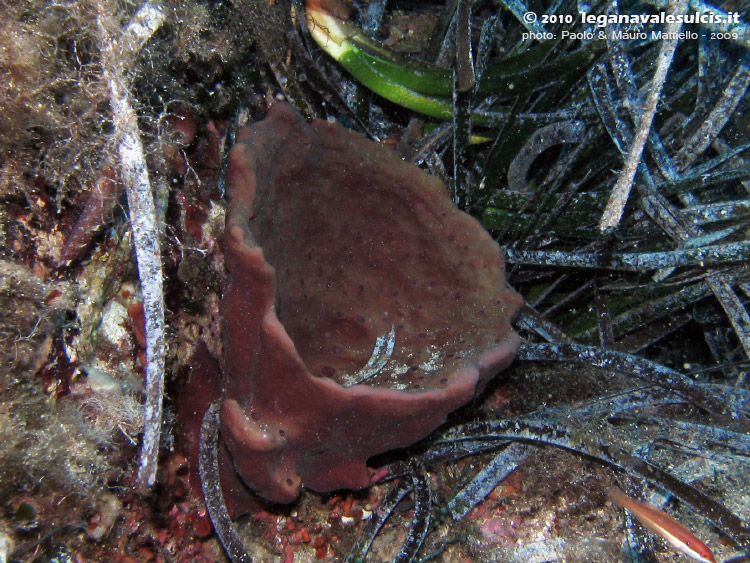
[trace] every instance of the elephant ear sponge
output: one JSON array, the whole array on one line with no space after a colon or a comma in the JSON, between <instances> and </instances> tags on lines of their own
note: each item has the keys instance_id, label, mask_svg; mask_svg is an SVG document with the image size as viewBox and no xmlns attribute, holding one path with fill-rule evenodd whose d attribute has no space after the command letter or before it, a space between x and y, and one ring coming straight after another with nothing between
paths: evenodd
<instances>
[{"instance_id":1,"label":"elephant ear sponge","mask_svg":"<svg viewBox=\"0 0 750 563\"><path fill-rule=\"evenodd\" d=\"M400 159L389 149L335 124L317 120L308 125L289 105L278 103L265 119L242 130L230 154L227 178L230 204L225 232L225 256L229 279L222 302L225 345L222 386L221 435L226 447L221 476L237 513L243 501L238 496L246 486L268 500L284 503L294 501L303 486L319 492L367 487L371 482L368 457L415 443L439 426L450 412L471 400L492 377L511 362L520 342L509 323L523 303L519 295L506 287L501 250L479 223L453 205L442 182ZM385 365L363 381L363 370L378 346Z\"/></svg>"}]
</instances>

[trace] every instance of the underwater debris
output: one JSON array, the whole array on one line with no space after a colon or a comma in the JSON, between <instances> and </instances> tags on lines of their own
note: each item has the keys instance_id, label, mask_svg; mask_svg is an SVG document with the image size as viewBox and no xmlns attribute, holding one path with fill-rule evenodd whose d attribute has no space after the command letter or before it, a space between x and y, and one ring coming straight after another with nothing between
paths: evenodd
<instances>
[{"instance_id":1,"label":"underwater debris","mask_svg":"<svg viewBox=\"0 0 750 563\"><path fill-rule=\"evenodd\" d=\"M632 355L616 351L570 343L562 342L549 344L524 344L519 351L518 358L525 360L584 361L590 365L623 371L646 381L663 387L683 396L695 405L717 414L723 413L732 414L742 413L745 418L750 412L744 392L728 386L710 386L698 383L676 371L651 361Z\"/></svg>"},{"instance_id":2,"label":"underwater debris","mask_svg":"<svg viewBox=\"0 0 750 563\"><path fill-rule=\"evenodd\" d=\"M707 266L736 263L746 263L750 258L750 242L742 241L673 251L632 253L612 253L608 254L554 251L517 250L508 248L505 252L507 261L514 264L556 266L575 268L597 268L628 271L641 271L650 269L695 266Z\"/></svg>"},{"instance_id":3,"label":"underwater debris","mask_svg":"<svg viewBox=\"0 0 750 563\"><path fill-rule=\"evenodd\" d=\"M361 384L380 372L391 358L396 343L395 328L391 327L390 333L382 335L376 338L375 344L372 355L363 368L351 376L343 384L344 387L349 387L356 384Z\"/></svg>"},{"instance_id":4,"label":"underwater debris","mask_svg":"<svg viewBox=\"0 0 750 563\"><path fill-rule=\"evenodd\" d=\"M144 407L144 427L139 474L141 486L149 488L155 484L161 434L165 360L166 349L164 325L164 301L160 243L160 230L157 224L157 213L143 145L128 83L126 66L141 47L161 25L167 15L157 2L144 2L130 24L113 37L114 15L108 12L108 7L101 0L97 5L97 21L102 59L102 75L109 88L114 125L118 139L117 149L121 177L128 200L133 239L143 299L146 341L146 403Z\"/></svg>"},{"instance_id":5,"label":"underwater debris","mask_svg":"<svg viewBox=\"0 0 750 563\"><path fill-rule=\"evenodd\" d=\"M221 488L218 451L219 443L219 429L220 425L219 414L220 403L216 402L209 406L203 418L201 428L199 454L199 470L203 496L215 531L229 559L234 563L252 563L252 558L247 552L232 523Z\"/></svg>"},{"instance_id":6,"label":"underwater debris","mask_svg":"<svg viewBox=\"0 0 750 563\"><path fill-rule=\"evenodd\" d=\"M447 506L454 520L459 520L468 514L474 507L491 493L499 483L518 467L528 454L528 446L520 443L510 443L488 463L484 467L472 480L469 484L461 489L449 502Z\"/></svg>"},{"instance_id":7,"label":"underwater debris","mask_svg":"<svg viewBox=\"0 0 750 563\"><path fill-rule=\"evenodd\" d=\"M410 563L417 554L429 532L431 520L432 504L431 486L425 470L416 460L409 463L412 483L412 492L414 500L414 513L407 537L398 553L393 559L393 563Z\"/></svg>"},{"instance_id":8,"label":"underwater debris","mask_svg":"<svg viewBox=\"0 0 750 563\"><path fill-rule=\"evenodd\" d=\"M659 52L652 82L648 90L648 95L645 101L644 108L639 114L638 128L633 138L625 163L624 168L611 192L610 196L599 223L599 229L603 232L617 227L623 215L625 206L641 161L643 150L649 137L652 125L663 87L677 47L679 42L677 35L682 24L679 20L675 19L665 27L665 35ZM672 10L673 15L684 13L687 9L687 2L674 3ZM641 104L634 104L630 107L634 110Z\"/></svg>"}]
</instances>

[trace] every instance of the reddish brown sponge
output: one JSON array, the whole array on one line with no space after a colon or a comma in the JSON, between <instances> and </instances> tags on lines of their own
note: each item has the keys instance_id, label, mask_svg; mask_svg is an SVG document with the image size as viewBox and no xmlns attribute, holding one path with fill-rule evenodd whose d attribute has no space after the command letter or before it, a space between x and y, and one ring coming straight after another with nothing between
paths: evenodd
<instances>
[{"instance_id":1,"label":"reddish brown sponge","mask_svg":"<svg viewBox=\"0 0 750 563\"><path fill-rule=\"evenodd\" d=\"M495 374L511 362L520 340L509 324L523 302L519 295L506 287L501 250L477 221L455 208L442 182L400 159L388 149L336 124L317 120L308 126L287 104L276 103L265 120L243 129L230 155L227 177L230 203L225 234L225 256L229 277L222 303L225 345L221 433L228 452L221 477L226 486L238 475L247 487L269 500L285 503L295 500L302 486L321 492L368 487L372 476L365 462L373 455L415 443L439 426L450 412L472 399ZM395 329L395 347L387 364L365 383L346 387L369 360L377 339ZM243 500L236 497L229 500L236 513ZM227 496L239 494L240 487L232 486Z\"/></svg>"}]
</instances>

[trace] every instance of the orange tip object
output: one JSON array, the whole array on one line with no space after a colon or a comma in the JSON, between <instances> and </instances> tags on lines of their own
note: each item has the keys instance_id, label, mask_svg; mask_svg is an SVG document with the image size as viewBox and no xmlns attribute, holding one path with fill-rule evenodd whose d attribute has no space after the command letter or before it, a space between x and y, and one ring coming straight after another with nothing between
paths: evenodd
<instances>
[{"instance_id":1,"label":"orange tip object","mask_svg":"<svg viewBox=\"0 0 750 563\"><path fill-rule=\"evenodd\" d=\"M618 488L614 487L607 490L607 495L612 501L631 512L646 528L664 538L676 549L694 559L706 563L717 563L710 549L685 527L663 511L648 504L633 500Z\"/></svg>"}]
</instances>

